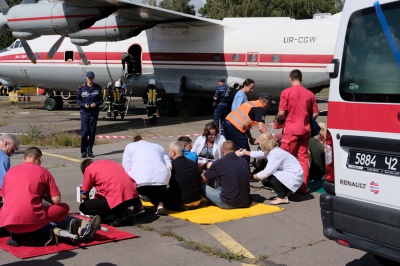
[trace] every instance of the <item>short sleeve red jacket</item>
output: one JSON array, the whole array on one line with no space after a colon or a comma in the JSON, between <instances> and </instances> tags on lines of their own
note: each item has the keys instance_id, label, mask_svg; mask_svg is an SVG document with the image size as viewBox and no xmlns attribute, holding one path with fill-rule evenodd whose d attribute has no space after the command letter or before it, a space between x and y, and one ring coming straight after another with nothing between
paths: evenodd
<instances>
[{"instance_id":1,"label":"short sleeve red jacket","mask_svg":"<svg viewBox=\"0 0 400 266\"><path fill-rule=\"evenodd\" d=\"M311 131L310 122L310 116L313 113L318 113L318 107L316 101L315 95L309 90L300 85L296 85L286 89L281 92L279 107L278 109L281 111L286 111L286 120L284 128L284 133L292 135L303 135Z\"/></svg>"},{"instance_id":2,"label":"short sleeve red jacket","mask_svg":"<svg viewBox=\"0 0 400 266\"><path fill-rule=\"evenodd\" d=\"M42 202L45 194L54 197L60 195L59 190L51 173L46 169L40 166L30 162L24 162L23 164L13 167L6 173L1 191L0 192L0 196L4 198L4 203L0 213L0 227L11 225L34 224L41 220L46 220L46 213L42 205Z\"/></svg>"},{"instance_id":3,"label":"short sleeve red jacket","mask_svg":"<svg viewBox=\"0 0 400 266\"><path fill-rule=\"evenodd\" d=\"M111 209L115 207L123 202L139 196L136 183L125 171L121 165L113 161L107 160L98 160L89 165L86 169L84 174L84 178L81 190L88 192L95 186L98 195L104 197L105 197Z\"/></svg>"}]
</instances>

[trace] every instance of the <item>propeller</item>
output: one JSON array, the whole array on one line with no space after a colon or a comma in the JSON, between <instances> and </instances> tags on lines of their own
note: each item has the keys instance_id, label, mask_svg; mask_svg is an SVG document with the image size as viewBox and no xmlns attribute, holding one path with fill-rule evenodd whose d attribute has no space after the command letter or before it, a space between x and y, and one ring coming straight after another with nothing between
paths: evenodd
<instances>
[{"instance_id":1,"label":"propeller","mask_svg":"<svg viewBox=\"0 0 400 266\"><path fill-rule=\"evenodd\" d=\"M80 47L82 46L76 45L79 55L85 65L88 65L88 61L86 56L82 48Z\"/></svg>"},{"instance_id":2,"label":"propeller","mask_svg":"<svg viewBox=\"0 0 400 266\"><path fill-rule=\"evenodd\" d=\"M22 45L28 57L32 62L32 63L36 64L37 61L36 60L35 56L32 51L29 45L25 39L20 39Z\"/></svg>"},{"instance_id":3,"label":"propeller","mask_svg":"<svg viewBox=\"0 0 400 266\"><path fill-rule=\"evenodd\" d=\"M65 38L65 37L63 34L54 44L49 51L47 57L47 59L49 59L53 58L54 55L57 51L61 45Z\"/></svg>"}]
</instances>

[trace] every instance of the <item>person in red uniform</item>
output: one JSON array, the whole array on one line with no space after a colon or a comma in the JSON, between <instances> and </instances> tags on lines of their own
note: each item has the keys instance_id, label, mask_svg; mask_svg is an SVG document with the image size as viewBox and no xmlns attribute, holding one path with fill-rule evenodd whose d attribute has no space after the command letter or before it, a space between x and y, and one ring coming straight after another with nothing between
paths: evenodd
<instances>
[{"instance_id":1,"label":"person in red uniform","mask_svg":"<svg viewBox=\"0 0 400 266\"><path fill-rule=\"evenodd\" d=\"M121 165L113 161L103 159L96 161L89 159L85 159L81 165L81 170L84 176L81 192L81 199L83 200L79 208L82 213L89 215L99 215L102 221L114 226L119 226L128 216L128 214L133 216L144 212L144 208L141 203L137 189L137 184L125 171ZM97 190L94 199L89 199L89 192L93 187ZM127 209L133 205L135 213L131 213Z\"/></svg>"},{"instance_id":2,"label":"person in red uniform","mask_svg":"<svg viewBox=\"0 0 400 266\"><path fill-rule=\"evenodd\" d=\"M49 171L41 166L42 158L42 153L40 149L36 147L31 147L26 149L23 163L10 169L5 176L3 186L0 192L1 197L3 197L3 205L0 215L0 227L4 227L12 233L12 237L7 243L11 245L20 245L18 240L22 239L22 235L34 232L40 229L48 231L55 226L64 229L68 228L71 229L71 223L76 223L76 220L68 217L69 207L66 203L61 203L61 195L53 177ZM83 240L87 240L93 236L96 230L100 229L100 217L96 217L84 228L75 227L74 231L69 233L77 234L83 238ZM44 205L43 200L49 203ZM50 222L54 224L49 226Z\"/></svg>"},{"instance_id":3,"label":"person in red uniform","mask_svg":"<svg viewBox=\"0 0 400 266\"><path fill-rule=\"evenodd\" d=\"M276 122L278 124L284 124L283 135L280 148L290 153L298 159L302 167L304 175L304 182L298 191L302 194L306 194L309 174L308 157L308 148L311 135L310 118L311 114L315 118L319 116L318 108L315 95L310 91L301 85L302 79L302 72L296 68L290 72L289 80L292 86L282 91L280 96L280 100Z\"/></svg>"}]
</instances>

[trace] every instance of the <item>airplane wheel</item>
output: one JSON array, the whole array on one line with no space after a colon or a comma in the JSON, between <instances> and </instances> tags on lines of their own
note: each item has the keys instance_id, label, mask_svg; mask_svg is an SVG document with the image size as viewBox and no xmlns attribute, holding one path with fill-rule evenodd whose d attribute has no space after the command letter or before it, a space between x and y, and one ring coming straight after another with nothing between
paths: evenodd
<instances>
[{"instance_id":1,"label":"airplane wheel","mask_svg":"<svg viewBox=\"0 0 400 266\"><path fill-rule=\"evenodd\" d=\"M176 106L174 100L170 99L163 99L158 103L158 107L159 115L162 116L170 116L174 115L176 110Z\"/></svg>"},{"instance_id":2,"label":"airplane wheel","mask_svg":"<svg viewBox=\"0 0 400 266\"><path fill-rule=\"evenodd\" d=\"M57 104L56 100L53 98L46 98L45 101L45 109L48 111L52 111L56 110Z\"/></svg>"},{"instance_id":3,"label":"airplane wheel","mask_svg":"<svg viewBox=\"0 0 400 266\"><path fill-rule=\"evenodd\" d=\"M198 113L198 105L196 100L192 99L183 99L180 104L180 108L179 109L180 115L189 116L196 116Z\"/></svg>"}]
</instances>

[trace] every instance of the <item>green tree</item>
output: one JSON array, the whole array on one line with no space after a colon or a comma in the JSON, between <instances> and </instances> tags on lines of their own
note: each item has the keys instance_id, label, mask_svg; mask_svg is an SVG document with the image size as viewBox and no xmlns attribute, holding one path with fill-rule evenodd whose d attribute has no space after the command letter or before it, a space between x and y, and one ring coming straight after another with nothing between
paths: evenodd
<instances>
[{"instance_id":1,"label":"green tree","mask_svg":"<svg viewBox=\"0 0 400 266\"><path fill-rule=\"evenodd\" d=\"M272 17L285 16L297 19L301 19L312 18L315 13L329 13L334 14L341 11L345 0L207 0L206 4L199 11L200 14L205 17L209 17L215 19L221 19L225 17Z\"/></svg>"},{"instance_id":2,"label":"green tree","mask_svg":"<svg viewBox=\"0 0 400 266\"><path fill-rule=\"evenodd\" d=\"M157 0L143 0L143 3L149 5L153 6L157 6Z\"/></svg>"},{"instance_id":3,"label":"green tree","mask_svg":"<svg viewBox=\"0 0 400 266\"><path fill-rule=\"evenodd\" d=\"M190 0L164 0L160 2L159 7L175 11L192 15L195 15L195 12L194 5L189 5Z\"/></svg>"},{"instance_id":4,"label":"green tree","mask_svg":"<svg viewBox=\"0 0 400 266\"><path fill-rule=\"evenodd\" d=\"M0 36L0 49L3 49L11 45L15 40L15 39L12 35L11 31L7 30ZM8 3L9 7L11 7L18 4L22 2L22 0L9 0Z\"/></svg>"}]
</instances>

